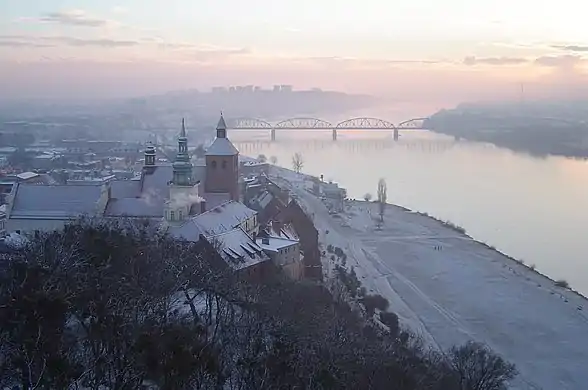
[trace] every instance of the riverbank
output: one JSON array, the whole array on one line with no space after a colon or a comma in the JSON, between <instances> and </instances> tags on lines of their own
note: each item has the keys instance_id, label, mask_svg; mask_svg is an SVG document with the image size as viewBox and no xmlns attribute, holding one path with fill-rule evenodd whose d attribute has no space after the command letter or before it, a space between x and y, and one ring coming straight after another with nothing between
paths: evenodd
<instances>
[{"instance_id":1,"label":"riverbank","mask_svg":"<svg viewBox=\"0 0 588 390\"><path fill-rule=\"evenodd\" d=\"M383 227L377 228L373 218L377 215L377 204L358 201L348 202L343 213L331 215L319 199L305 190L305 177L277 167L280 183L289 188L309 214L313 215L315 225L319 231L319 240L324 247L331 245L341 248L347 256L347 267L353 267L359 279L368 291L382 295L390 302L390 309L397 314L402 324L421 336L429 345L442 349L474 339L485 343L518 367L520 374L514 384L514 389L583 389L588 380L584 365L588 358L588 306L585 298L565 288L559 287L550 279L524 265L473 239L454 227L449 227L427 216L396 206L387 206ZM334 266L327 257L323 265L328 276Z\"/></svg>"}]
</instances>

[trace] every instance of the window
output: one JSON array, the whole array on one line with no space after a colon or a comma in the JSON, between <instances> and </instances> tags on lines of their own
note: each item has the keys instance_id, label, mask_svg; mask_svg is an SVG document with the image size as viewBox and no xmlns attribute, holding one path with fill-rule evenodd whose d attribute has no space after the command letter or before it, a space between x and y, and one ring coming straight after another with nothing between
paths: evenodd
<instances>
[{"instance_id":1,"label":"window","mask_svg":"<svg viewBox=\"0 0 588 390\"><path fill-rule=\"evenodd\" d=\"M182 220L183 216L183 214L182 210L179 210L178 215L178 219L181 220Z\"/></svg>"},{"instance_id":2,"label":"window","mask_svg":"<svg viewBox=\"0 0 588 390\"><path fill-rule=\"evenodd\" d=\"M212 168L215 169L216 169L217 165L217 163L214 159L211 164Z\"/></svg>"},{"instance_id":3,"label":"window","mask_svg":"<svg viewBox=\"0 0 588 390\"><path fill-rule=\"evenodd\" d=\"M227 162L228 161L224 160L222 162L222 168L225 169L227 168Z\"/></svg>"},{"instance_id":4,"label":"window","mask_svg":"<svg viewBox=\"0 0 588 390\"><path fill-rule=\"evenodd\" d=\"M174 211L170 211L170 220L173 221L175 216L175 215Z\"/></svg>"}]
</instances>

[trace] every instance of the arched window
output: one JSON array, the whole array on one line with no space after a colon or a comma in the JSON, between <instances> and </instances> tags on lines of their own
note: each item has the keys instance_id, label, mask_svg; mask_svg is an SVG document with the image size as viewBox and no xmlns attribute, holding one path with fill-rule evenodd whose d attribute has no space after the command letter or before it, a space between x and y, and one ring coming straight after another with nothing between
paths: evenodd
<instances>
[{"instance_id":1,"label":"arched window","mask_svg":"<svg viewBox=\"0 0 588 390\"><path fill-rule=\"evenodd\" d=\"M174 211L170 211L170 220L173 221L174 221L175 214Z\"/></svg>"},{"instance_id":2,"label":"arched window","mask_svg":"<svg viewBox=\"0 0 588 390\"><path fill-rule=\"evenodd\" d=\"M224 160L222 162L222 168L225 169L227 168L227 162L228 161Z\"/></svg>"},{"instance_id":3,"label":"arched window","mask_svg":"<svg viewBox=\"0 0 588 390\"><path fill-rule=\"evenodd\" d=\"M182 210L179 210L178 215L179 213L178 219L181 221L183 217L183 213Z\"/></svg>"},{"instance_id":4,"label":"arched window","mask_svg":"<svg viewBox=\"0 0 588 390\"><path fill-rule=\"evenodd\" d=\"M212 168L215 169L216 169L217 165L217 163L214 159L211 164Z\"/></svg>"}]
</instances>

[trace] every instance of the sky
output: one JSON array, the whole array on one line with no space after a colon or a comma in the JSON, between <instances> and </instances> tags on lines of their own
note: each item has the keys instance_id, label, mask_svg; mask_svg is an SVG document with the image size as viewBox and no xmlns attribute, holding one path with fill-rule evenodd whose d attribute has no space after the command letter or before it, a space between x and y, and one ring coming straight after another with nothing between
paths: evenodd
<instances>
[{"instance_id":1,"label":"sky","mask_svg":"<svg viewBox=\"0 0 588 390\"><path fill-rule=\"evenodd\" d=\"M588 98L588 80L585 70L588 53L588 27L585 23L585 6L578 0L542 1L514 0L337 0L207 0L0 0L0 87L5 95L14 98L96 98L133 96L190 88L206 89L216 85L254 84L268 87L274 84L291 84L300 89L312 87L371 94L407 101L433 102L446 105L473 100L511 100L541 98Z\"/></svg>"}]
</instances>

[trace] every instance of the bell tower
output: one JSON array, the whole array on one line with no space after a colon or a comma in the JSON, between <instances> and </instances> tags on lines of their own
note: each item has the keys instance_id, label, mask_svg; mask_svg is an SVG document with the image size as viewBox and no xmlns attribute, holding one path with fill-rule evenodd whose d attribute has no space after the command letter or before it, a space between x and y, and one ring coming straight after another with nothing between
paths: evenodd
<instances>
[{"instance_id":1,"label":"bell tower","mask_svg":"<svg viewBox=\"0 0 588 390\"><path fill-rule=\"evenodd\" d=\"M216 128L216 138L206 152L205 158L206 162L206 170L205 191L212 193L229 193L231 200L239 201L238 170L239 169L238 162L239 152L227 137L227 127L222 112Z\"/></svg>"},{"instance_id":2,"label":"bell tower","mask_svg":"<svg viewBox=\"0 0 588 390\"><path fill-rule=\"evenodd\" d=\"M173 164L173 176L172 183L177 186L191 186L192 178L192 165L188 151L187 139L184 119L182 119L182 125L180 134L178 138L178 150L176 158Z\"/></svg>"}]
</instances>

